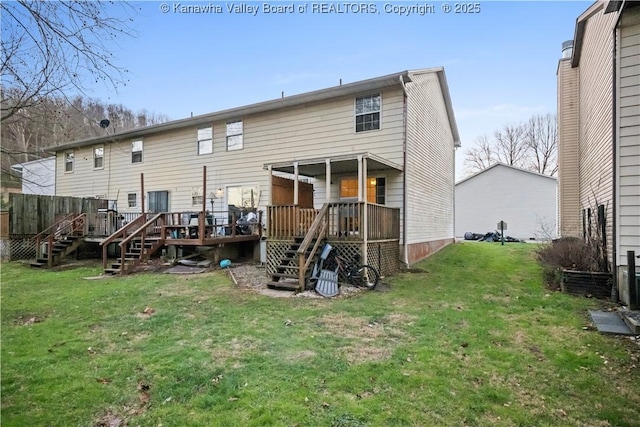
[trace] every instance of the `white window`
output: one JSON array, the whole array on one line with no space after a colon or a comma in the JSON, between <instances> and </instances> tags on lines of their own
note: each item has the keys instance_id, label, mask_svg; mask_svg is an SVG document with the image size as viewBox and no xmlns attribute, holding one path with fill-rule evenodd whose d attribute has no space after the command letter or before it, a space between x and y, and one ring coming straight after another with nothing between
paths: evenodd
<instances>
[{"instance_id":1,"label":"white window","mask_svg":"<svg viewBox=\"0 0 640 427\"><path fill-rule=\"evenodd\" d=\"M132 141L132 163L141 163L143 158L143 141L141 140L134 140L136 141Z\"/></svg>"},{"instance_id":2,"label":"white window","mask_svg":"<svg viewBox=\"0 0 640 427\"><path fill-rule=\"evenodd\" d=\"M197 205L201 206L203 202L203 188L201 187L192 187L192 205L196 206Z\"/></svg>"},{"instance_id":3,"label":"white window","mask_svg":"<svg viewBox=\"0 0 640 427\"><path fill-rule=\"evenodd\" d=\"M128 193L127 197L128 201L128 206L129 208L133 208L137 207L137 193Z\"/></svg>"},{"instance_id":4,"label":"white window","mask_svg":"<svg viewBox=\"0 0 640 427\"><path fill-rule=\"evenodd\" d=\"M212 127L198 128L197 135L198 155L209 154L213 152Z\"/></svg>"},{"instance_id":5,"label":"white window","mask_svg":"<svg viewBox=\"0 0 640 427\"><path fill-rule=\"evenodd\" d=\"M233 186L227 187L227 201L228 205L232 205L242 209L252 209L257 208L259 201L259 193L257 185L246 185L242 186Z\"/></svg>"},{"instance_id":6,"label":"white window","mask_svg":"<svg viewBox=\"0 0 640 427\"><path fill-rule=\"evenodd\" d=\"M376 94L367 96L357 97L355 103L355 124L356 132L360 132L380 129L381 94Z\"/></svg>"},{"instance_id":7,"label":"white window","mask_svg":"<svg viewBox=\"0 0 640 427\"><path fill-rule=\"evenodd\" d=\"M367 179L366 200L370 203L385 204L386 186L386 179L383 177L370 177ZM358 180L355 178L342 178L340 186L340 199L357 199L358 195Z\"/></svg>"},{"instance_id":8,"label":"white window","mask_svg":"<svg viewBox=\"0 0 640 427\"><path fill-rule=\"evenodd\" d=\"M229 151L243 149L243 122L244 121L240 120L235 121L227 122L226 127L226 134L227 150Z\"/></svg>"},{"instance_id":9,"label":"white window","mask_svg":"<svg viewBox=\"0 0 640 427\"><path fill-rule=\"evenodd\" d=\"M96 169L102 169L104 166L104 148L103 144L98 146L94 146L93 153L93 168Z\"/></svg>"},{"instance_id":10,"label":"white window","mask_svg":"<svg viewBox=\"0 0 640 427\"><path fill-rule=\"evenodd\" d=\"M73 150L69 150L64 153L65 168L65 172L73 172L74 166L74 152Z\"/></svg>"}]
</instances>

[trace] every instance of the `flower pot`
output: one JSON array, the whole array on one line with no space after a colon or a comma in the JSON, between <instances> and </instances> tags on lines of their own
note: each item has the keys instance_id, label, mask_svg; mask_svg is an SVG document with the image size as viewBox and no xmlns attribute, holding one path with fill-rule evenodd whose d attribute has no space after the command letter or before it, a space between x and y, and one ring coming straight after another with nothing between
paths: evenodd
<instances>
[{"instance_id":1,"label":"flower pot","mask_svg":"<svg viewBox=\"0 0 640 427\"><path fill-rule=\"evenodd\" d=\"M567 293L574 295L585 296L590 296L600 298L610 298L612 289L612 273L569 270L562 270L561 291Z\"/></svg>"}]
</instances>

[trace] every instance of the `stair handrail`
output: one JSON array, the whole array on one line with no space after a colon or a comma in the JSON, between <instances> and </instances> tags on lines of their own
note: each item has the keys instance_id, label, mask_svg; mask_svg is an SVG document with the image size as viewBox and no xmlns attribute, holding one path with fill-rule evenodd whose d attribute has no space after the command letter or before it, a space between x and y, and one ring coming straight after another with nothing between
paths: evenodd
<instances>
[{"instance_id":1,"label":"stair handrail","mask_svg":"<svg viewBox=\"0 0 640 427\"><path fill-rule=\"evenodd\" d=\"M35 236L36 242L36 258L39 258L41 253L41 241L46 240L48 244L47 247L47 257L50 268L52 264L53 244L55 239L55 235L59 233L63 234L65 229L71 227L70 233L74 233L80 227L73 225L81 218L87 217L85 213L78 214L76 213L72 213L66 215L44 230ZM84 221L79 224L82 226L84 235L84 226L85 222ZM65 226L59 226L66 222ZM46 235L45 239L41 238ZM54 229L56 231L49 232Z\"/></svg>"},{"instance_id":2,"label":"stair handrail","mask_svg":"<svg viewBox=\"0 0 640 427\"><path fill-rule=\"evenodd\" d=\"M146 222L135 231L125 238L119 243L121 255L121 274L124 272L126 251L122 249L127 247L126 246L131 240L141 234L143 242L145 237L147 227L151 226L156 220L165 215L165 213L160 212ZM140 256L144 255L144 247Z\"/></svg>"},{"instance_id":3,"label":"stair handrail","mask_svg":"<svg viewBox=\"0 0 640 427\"><path fill-rule=\"evenodd\" d=\"M133 228L138 226L146 217L146 214L142 214L116 231L100 243L103 248L103 268L106 268L108 263L107 259L108 245L117 239L121 237L125 237L127 232Z\"/></svg>"},{"instance_id":4,"label":"stair handrail","mask_svg":"<svg viewBox=\"0 0 640 427\"><path fill-rule=\"evenodd\" d=\"M329 208L329 204L325 203L318 213L297 250L297 254L299 258L299 273L298 280L301 287L305 287L305 280L306 272L320 244L321 238L325 233L327 229L327 215ZM308 257L306 255L306 251L316 235L317 235L316 241Z\"/></svg>"}]
</instances>

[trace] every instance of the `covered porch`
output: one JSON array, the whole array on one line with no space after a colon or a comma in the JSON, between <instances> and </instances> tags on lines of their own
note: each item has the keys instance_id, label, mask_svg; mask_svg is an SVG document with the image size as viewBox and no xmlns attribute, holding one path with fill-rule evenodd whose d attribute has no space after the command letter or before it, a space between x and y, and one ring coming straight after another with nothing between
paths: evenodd
<instances>
[{"instance_id":1,"label":"covered porch","mask_svg":"<svg viewBox=\"0 0 640 427\"><path fill-rule=\"evenodd\" d=\"M280 285L288 279L295 280L297 289L303 287L317 254L325 243L329 243L345 258L352 259L359 254L362 263L374 266L382 275L391 274L399 269L400 219L400 207L386 205L389 199L402 200L401 195L392 194L398 188L388 189L389 175L400 176L403 170L401 166L369 153L358 153L349 155L277 163L264 166L269 171L270 193L266 214L267 258L267 271ZM290 181L288 187L282 183L283 179ZM386 178L379 178L382 173Z\"/></svg>"}]
</instances>

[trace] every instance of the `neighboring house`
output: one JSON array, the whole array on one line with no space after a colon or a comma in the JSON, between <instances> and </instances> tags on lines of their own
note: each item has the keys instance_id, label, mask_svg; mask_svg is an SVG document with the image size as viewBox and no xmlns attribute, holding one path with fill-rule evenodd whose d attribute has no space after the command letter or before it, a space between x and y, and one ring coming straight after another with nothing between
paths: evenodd
<instances>
[{"instance_id":1,"label":"neighboring house","mask_svg":"<svg viewBox=\"0 0 640 427\"><path fill-rule=\"evenodd\" d=\"M507 223L506 235L525 240L543 240L556 238L557 200L557 182L556 178L500 163L497 163L477 173L458 182L455 188L455 202L456 208L455 221L456 237L463 237L466 232L484 233L496 230L498 222L503 221Z\"/></svg>"},{"instance_id":2,"label":"neighboring house","mask_svg":"<svg viewBox=\"0 0 640 427\"><path fill-rule=\"evenodd\" d=\"M402 72L316 91L62 145L51 149L56 152L56 194L117 199L118 212L140 212L144 196L145 210L155 212L201 211L211 203L212 211L230 210L233 206L263 210L268 240L286 240L301 232L277 227L291 220L308 228L321 207L330 202L327 218L333 221L327 233L336 238L357 238L365 260L380 257L380 252L388 251L405 263L412 263L452 242L454 238L454 152L460 143L444 70L434 68ZM268 252L287 250L273 243ZM303 225L303 208L311 210ZM376 249L366 245L373 240L380 242ZM144 195L141 190L141 174L144 178Z\"/></svg>"},{"instance_id":3,"label":"neighboring house","mask_svg":"<svg viewBox=\"0 0 640 427\"><path fill-rule=\"evenodd\" d=\"M22 189L22 194L51 195L55 195L55 156L13 165L11 169L21 173Z\"/></svg>"},{"instance_id":4,"label":"neighboring house","mask_svg":"<svg viewBox=\"0 0 640 427\"><path fill-rule=\"evenodd\" d=\"M640 254L640 3L627 1L598 1L577 18L574 40L563 43L563 54L558 66L559 184L559 226L561 235L583 237L597 230L605 232L607 253L620 291L627 265L627 250Z\"/></svg>"}]
</instances>

